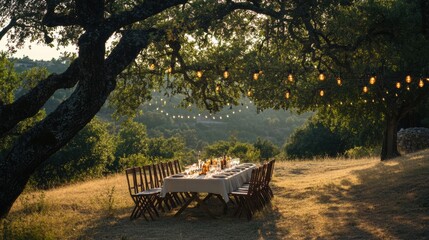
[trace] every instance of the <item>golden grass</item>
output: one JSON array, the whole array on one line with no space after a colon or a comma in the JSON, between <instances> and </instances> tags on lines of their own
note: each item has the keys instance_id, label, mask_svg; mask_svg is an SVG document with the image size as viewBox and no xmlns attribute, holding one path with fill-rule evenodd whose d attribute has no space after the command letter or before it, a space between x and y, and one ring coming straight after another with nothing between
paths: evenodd
<instances>
[{"instance_id":1,"label":"golden grass","mask_svg":"<svg viewBox=\"0 0 429 240\"><path fill-rule=\"evenodd\" d=\"M228 214L217 219L208 218L200 209L188 209L178 218L173 217L174 212L164 214L153 222L147 222L143 219L130 221L128 217L133 205L128 193L125 176L121 174L47 191L42 196L40 191L22 195L14 206L9 217L8 228L18 232L30 228L43 228L44 238L69 239L259 239L429 239L429 150L404 156L387 162L381 162L376 158L355 160L343 159L327 159L307 161L296 161L276 162L275 177L272 184L275 195L273 202L249 222L245 218L237 219ZM114 186L112 198L114 209L109 211L109 192L111 193ZM213 210L221 213L220 207L213 200ZM39 209L31 210L38 203Z\"/></svg>"}]
</instances>

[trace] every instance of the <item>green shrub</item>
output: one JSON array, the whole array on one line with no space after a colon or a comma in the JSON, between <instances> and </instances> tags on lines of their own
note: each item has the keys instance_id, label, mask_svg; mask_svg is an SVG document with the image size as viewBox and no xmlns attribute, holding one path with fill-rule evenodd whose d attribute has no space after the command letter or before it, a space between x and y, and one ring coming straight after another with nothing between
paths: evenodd
<instances>
[{"instance_id":1,"label":"green shrub","mask_svg":"<svg viewBox=\"0 0 429 240\"><path fill-rule=\"evenodd\" d=\"M380 154L379 151L381 151L377 148L373 148L367 147L358 146L350 149L349 149L345 152L345 156L349 158L356 158L354 159L360 158L371 157L376 156Z\"/></svg>"},{"instance_id":2,"label":"green shrub","mask_svg":"<svg viewBox=\"0 0 429 240\"><path fill-rule=\"evenodd\" d=\"M288 140L284 148L285 153L288 158L310 158L318 156L336 156L343 153L345 150L345 143L341 139L339 135L333 132L322 124L318 122L311 121L310 123L303 127L296 130Z\"/></svg>"},{"instance_id":3,"label":"green shrub","mask_svg":"<svg viewBox=\"0 0 429 240\"><path fill-rule=\"evenodd\" d=\"M109 125L95 118L84 128L66 145L56 153L49 158L36 172L33 176L31 181L36 187L43 188L48 188L60 185L65 183L72 182L89 178L101 176L108 171L107 166L113 164L115 147L114 137L109 133L108 129Z\"/></svg>"}]
</instances>

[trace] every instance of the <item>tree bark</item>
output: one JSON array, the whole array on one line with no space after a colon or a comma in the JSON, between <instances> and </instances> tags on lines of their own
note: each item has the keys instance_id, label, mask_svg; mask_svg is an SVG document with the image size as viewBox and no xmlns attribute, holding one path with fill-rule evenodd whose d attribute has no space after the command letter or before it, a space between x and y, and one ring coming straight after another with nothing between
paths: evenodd
<instances>
[{"instance_id":1,"label":"tree bark","mask_svg":"<svg viewBox=\"0 0 429 240\"><path fill-rule=\"evenodd\" d=\"M384 132L382 148L381 155L381 161L383 161L391 159L400 156L400 153L398 152L397 145L397 131L399 121L399 117L395 116L386 116L386 127Z\"/></svg>"}]
</instances>

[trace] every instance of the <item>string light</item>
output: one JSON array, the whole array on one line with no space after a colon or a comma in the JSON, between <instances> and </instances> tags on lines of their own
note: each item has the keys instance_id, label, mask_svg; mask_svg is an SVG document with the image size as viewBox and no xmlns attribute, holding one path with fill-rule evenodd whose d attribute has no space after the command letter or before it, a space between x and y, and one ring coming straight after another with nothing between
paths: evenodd
<instances>
[{"instance_id":1,"label":"string light","mask_svg":"<svg viewBox=\"0 0 429 240\"><path fill-rule=\"evenodd\" d=\"M249 89L247 93L247 96L250 97L254 94L253 93L251 89Z\"/></svg>"},{"instance_id":2,"label":"string light","mask_svg":"<svg viewBox=\"0 0 429 240\"><path fill-rule=\"evenodd\" d=\"M366 86L363 87L363 92L366 93L368 92L368 87Z\"/></svg>"},{"instance_id":3,"label":"string light","mask_svg":"<svg viewBox=\"0 0 429 240\"><path fill-rule=\"evenodd\" d=\"M340 76L339 75L336 79L337 83L338 86L342 86L342 80Z\"/></svg>"},{"instance_id":4,"label":"string light","mask_svg":"<svg viewBox=\"0 0 429 240\"><path fill-rule=\"evenodd\" d=\"M221 84L218 83L216 86L216 89L215 89L218 94L221 90Z\"/></svg>"},{"instance_id":5,"label":"string light","mask_svg":"<svg viewBox=\"0 0 429 240\"><path fill-rule=\"evenodd\" d=\"M324 89L320 89L319 94L322 98L325 94L325 90Z\"/></svg>"},{"instance_id":6,"label":"string light","mask_svg":"<svg viewBox=\"0 0 429 240\"><path fill-rule=\"evenodd\" d=\"M226 80L229 76L228 67L225 67L225 69L223 73L224 80L225 78Z\"/></svg>"},{"instance_id":7,"label":"string light","mask_svg":"<svg viewBox=\"0 0 429 240\"><path fill-rule=\"evenodd\" d=\"M253 80L257 81L259 77L260 73L261 72L256 70L253 74Z\"/></svg>"},{"instance_id":8,"label":"string light","mask_svg":"<svg viewBox=\"0 0 429 240\"><path fill-rule=\"evenodd\" d=\"M286 90L284 95L285 99L289 99L291 95L291 93L290 89L288 89Z\"/></svg>"},{"instance_id":9,"label":"string light","mask_svg":"<svg viewBox=\"0 0 429 240\"><path fill-rule=\"evenodd\" d=\"M401 87L401 83L399 81L395 83L397 84L395 85L397 89L400 89Z\"/></svg>"},{"instance_id":10,"label":"string light","mask_svg":"<svg viewBox=\"0 0 429 240\"><path fill-rule=\"evenodd\" d=\"M373 73L373 76L372 74L369 80L369 83L370 85L374 85L376 82L376 77Z\"/></svg>"},{"instance_id":11,"label":"string light","mask_svg":"<svg viewBox=\"0 0 429 240\"><path fill-rule=\"evenodd\" d=\"M405 78L405 82L407 83L411 83L412 79L410 75L407 75Z\"/></svg>"},{"instance_id":12,"label":"string light","mask_svg":"<svg viewBox=\"0 0 429 240\"><path fill-rule=\"evenodd\" d=\"M203 71L200 69L199 68L196 72L196 76L199 78L202 78L203 74Z\"/></svg>"},{"instance_id":13,"label":"string light","mask_svg":"<svg viewBox=\"0 0 429 240\"><path fill-rule=\"evenodd\" d=\"M287 76L287 79L289 82L293 82L294 81L294 77L292 72L290 70Z\"/></svg>"},{"instance_id":14,"label":"string light","mask_svg":"<svg viewBox=\"0 0 429 240\"><path fill-rule=\"evenodd\" d=\"M421 79L420 78L418 86L421 88L424 87L424 81Z\"/></svg>"},{"instance_id":15,"label":"string light","mask_svg":"<svg viewBox=\"0 0 429 240\"><path fill-rule=\"evenodd\" d=\"M155 60L153 59L149 59L149 63L148 67L150 71L151 71L155 70L156 66L155 64Z\"/></svg>"},{"instance_id":16,"label":"string light","mask_svg":"<svg viewBox=\"0 0 429 240\"><path fill-rule=\"evenodd\" d=\"M324 81L326 78L326 77L323 71L321 70L320 69L318 78L320 81Z\"/></svg>"},{"instance_id":17,"label":"string light","mask_svg":"<svg viewBox=\"0 0 429 240\"><path fill-rule=\"evenodd\" d=\"M167 68L166 72L169 74L173 73L172 72L172 67L171 66Z\"/></svg>"}]
</instances>

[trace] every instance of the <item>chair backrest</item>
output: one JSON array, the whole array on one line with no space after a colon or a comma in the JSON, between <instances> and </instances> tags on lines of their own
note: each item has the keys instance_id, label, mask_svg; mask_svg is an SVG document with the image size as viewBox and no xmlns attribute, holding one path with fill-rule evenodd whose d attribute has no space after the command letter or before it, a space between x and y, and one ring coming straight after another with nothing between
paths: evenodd
<instances>
[{"instance_id":1,"label":"chair backrest","mask_svg":"<svg viewBox=\"0 0 429 240\"><path fill-rule=\"evenodd\" d=\"M168 161L170 162L167 162L168 172L169 172L169 176L178 173L177 170L176 172L172 161Z\"/></svg>"},{"instance_id":2,"label":"chair backrest","mask_svg":"<svg viewBox=\"0 0 429 240\"><path fill-rule=\"evenodd\" d=\"M173 162L176 173L181 173L182 171L179 160L174 160Z\"/></svg>"},{"instance_id":3,"label":"chair backrest","mask_svg":"<svg viewBox=\"0 0 429 240\"><path fill-rule=\"evenodd\" d=\"M129 168L125 170L126 174L127 181L130 195L132 195L144 190L144 186L143 181L141 169L140 167L132 167L134 168Z\"/></svg>"},{"instance_id":4,"label":"chair backrest","mask_svg":"<svg viewBox=\"0 0 429 240\"><path fill-rule=\"evenodd\" d=\"M275 159L272 160L268 163L266 175L265 184L268 185L271 181L273 175L274 169L274 167Z\"/></svg>"},{"instance_id":5,"label":"chair backrest","mask_svg":"<svg viewBox=\"0 0 429 240\"><path fill-rule=\"evenodd\" d=\"M258 191L259 189L260 174L262 170L262 168L261 166L253 169L251 174L251 178L249 182L249 186L248 195L252 195Z\"/></svg>"},{"instance_id":6,"label":"chair backrest","mask_svg":"<svg viewBox=\"0 0 429 240\"><path fill-rule=\"evenodd\" d=\"M163 178L162 173L160 170L159 164L153 164L152 167L153 172L152 173L153 175L154 187L158 188L162 186L163 182Z\"/></svg>"},{"instance_id":7,"label":"chair backrest","mask_svg":"<svg viewBox=\"0 0 429 240\"><path fill-rule=\"evenodd\" d=\"M152 166L154 165L146 165L142 167L143 178L144 182L144 190L148 190L156 187L155 179L153 174L153 170Z\"/></svg>"},{"instance_id":8,"label":"chair backrest","mask_svg":"<svg viewBox=\"0 0 429 240\"><path fill-rule=\"evenodd\" d=\"M158 164L160 164L160 170L162 174L163 178L165 178L171 175L169 170L168 165L166 162L162 162Z\"/></svg>"}]
</instances>

